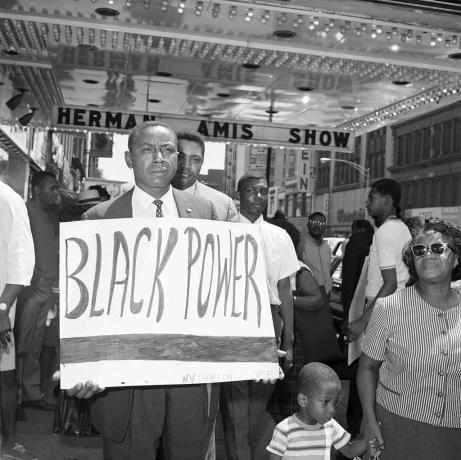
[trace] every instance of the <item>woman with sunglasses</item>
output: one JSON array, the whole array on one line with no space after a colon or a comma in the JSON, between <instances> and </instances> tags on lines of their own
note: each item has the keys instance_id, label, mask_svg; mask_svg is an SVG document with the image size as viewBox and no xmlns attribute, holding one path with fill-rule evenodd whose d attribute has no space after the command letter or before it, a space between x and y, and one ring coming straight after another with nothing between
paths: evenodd
<instances>
[{"instance_id":1,"label":"woman with sunglasses","mask_svg":"<svg viewBox=\"0 0 461 460\"><path fill-rule=\"evenodd\" d=\"M364 411L366 437L368 441L377 438L381 446L379 460L459 460L461 456L461 292L451 287L451 281L459 275L461 254L461 229L447 222L437 219L429 219L412 229L413 238L403 251L403 260L408 267L414 284L392 295L378 300L367 328L360 361L358 376L359 392Z\"/></svg>"}]
</instances>

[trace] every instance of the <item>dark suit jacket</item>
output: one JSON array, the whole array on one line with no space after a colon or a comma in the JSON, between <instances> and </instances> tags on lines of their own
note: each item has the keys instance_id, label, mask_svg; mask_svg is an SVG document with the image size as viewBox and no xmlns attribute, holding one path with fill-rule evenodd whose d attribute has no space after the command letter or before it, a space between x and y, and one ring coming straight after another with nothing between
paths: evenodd
<instances>
[{"instance_id":1,"label":"dark suit jacket","mask_svg":"<svg viewBox=\"0 0 461 460\"><path fill-rule=\"evenodd\" d=\"M91 398L91 411L92 421L97 430L105 437L114 441L119 442L124 438L128 425L131 409L134 386L126 388L111 388ZM216 213L213 204L206 200L173 188L173 193L180 217L185 218L216 219ZM132 199L133 189L116 199L101 203L87 211L82 217L86 219L108 219L133 217L132 206ZM213 385L210 402L209 413L210 419L214 419L217 415L219 396L219 385ZM203 396L207 399L206 385L203 385L204 389Z\"/></svg>"}]
</instances>

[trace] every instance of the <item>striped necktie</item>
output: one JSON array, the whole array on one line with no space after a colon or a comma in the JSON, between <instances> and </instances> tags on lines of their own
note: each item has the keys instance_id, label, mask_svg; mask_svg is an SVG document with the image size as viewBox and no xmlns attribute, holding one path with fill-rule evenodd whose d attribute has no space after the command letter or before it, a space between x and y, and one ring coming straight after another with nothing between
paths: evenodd
<instances>
[{"instance_id":1,"label":"striped necktie","mask_svg":"<svg viewBox=\"0 0 461 460\"><path fill-rule=\"evenodd\" d=\"M165 217L163 216L162 207L163 201L157 199L153 201L153 203L156 207L156 217Z\"/></svg>"}]
</instances>

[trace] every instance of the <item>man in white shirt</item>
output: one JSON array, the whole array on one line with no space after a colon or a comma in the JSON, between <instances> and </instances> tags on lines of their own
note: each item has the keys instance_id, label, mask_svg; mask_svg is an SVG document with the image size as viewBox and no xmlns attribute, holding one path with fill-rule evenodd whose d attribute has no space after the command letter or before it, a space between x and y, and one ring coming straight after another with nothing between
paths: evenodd
<instances>
[{"instance_id":1,"label":"man in white shirt","mask_svg":"<svg viewBox=\"0 0 461 460\"><path fill-rule=\"evenodd\" d=\"M296 253L290 237L286 231L263 220L262 214L267 204L268 188L266 179L249 174L240 178L237 191L240 202L239 222L253 224L259 228L261 236L267 275L267 284L277 343L279 348L287 353L283 366L286 370L292 366L293 353L293 305L290 278L299 268ZM275 424L265 409L273 390L273 385L249 381L223 383L221 389L223 396L223 423L227 454L230 460L255 460L266 455L265 448L270 439Z\"/></svg>"},{"instance_id":2,"label":"man in white shirt","mask_svg":"<svg viewBox=\"0 0 461 460\"><path fill-rule=\"evenodd\" d=\"M197 179L204 161L205 143L203 139L198 133L191 131L177 131L178 145L178 166L176 174L172 181L172 186L180 190L183 190L197 196L207 199L213 203L216 209L218 220L227 221L237 221L237 211L233 200L225 194L199 182Z\"/></svg>"},{"instance_id":3,"label":"man in white shirt","mask_svg":"<svg viewBox=\"0 0 461 460\"><path fill-rule=\"evenodd\" d=\"M15 306L16 299L23 287L29 285L32 277L35 261L33 241L25 204L21 197L0 179L0 306L0 396L1 418L1 457L7 459L32 459L36 457L27 452L22 445L15 443L16 425L15 421L17 392L15 370L15 349L12 328L14 324Z\"/></svg>"},{"instance_id":4,"label":"man in white shirt","mask_svg":"<svg viewBox=\"0 0 461 460\"><path fill-rule=\"evenodd\" d=\"M377 298L388 296L404 288L409 278L409 273L402 260L402 252L405 245L412 238L408 228L399 218L401 191L400 185L393 179L384 178L375 182L371 187L366 204L368 213L374 219L377 226L370 249L366 291L367 305L362 315L356 320L349 324L346 333L349 341L356 340L365 329L367 325Z\"/></svg>"}]
</instances>

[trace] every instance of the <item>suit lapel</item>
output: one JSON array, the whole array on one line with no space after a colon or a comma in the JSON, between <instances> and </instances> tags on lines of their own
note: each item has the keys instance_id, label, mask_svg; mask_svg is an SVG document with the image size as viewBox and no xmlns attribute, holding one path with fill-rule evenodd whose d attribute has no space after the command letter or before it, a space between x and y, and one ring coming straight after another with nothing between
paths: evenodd
<instances>
[{"instance_id":1,"label":"suit lapel","mask_svg":"<svg viewBox=\"0 0 461 460\"><path fill-rule=\"evenodd\" d=\"M179 217L186 218L195 218L199 217L197 213L194 208L195 203L194 196L186 192L181 191L174 188L172 188L174 198L177 206L178 212Z\"/></svg>"},{"instance_id":2,"label":"suit lapel","mask_svg":"<svg viewBox=\"0 0 461 460\"><path fill-rule=\"evenodd\" d=\"M115 200L113 204L109 207L105 215L105 218L116 218L133 217L132 202L133 189L131 189L117 200Z\"/></svg>"}]
</instances>

